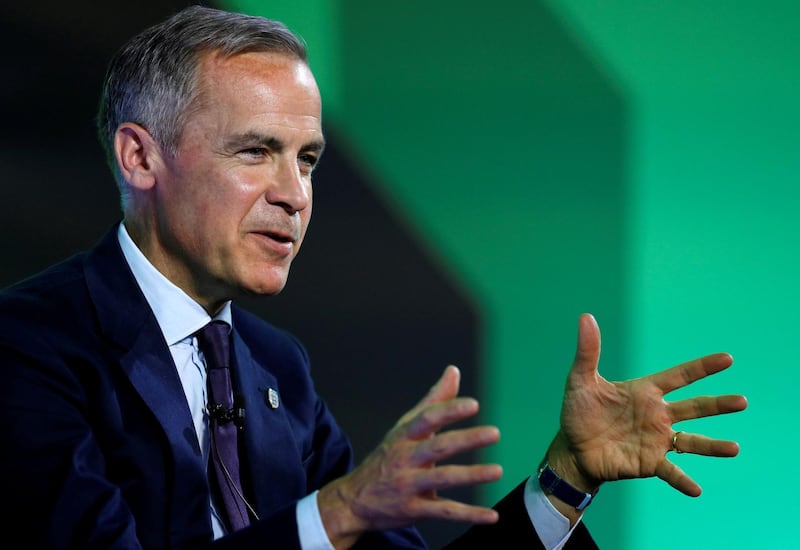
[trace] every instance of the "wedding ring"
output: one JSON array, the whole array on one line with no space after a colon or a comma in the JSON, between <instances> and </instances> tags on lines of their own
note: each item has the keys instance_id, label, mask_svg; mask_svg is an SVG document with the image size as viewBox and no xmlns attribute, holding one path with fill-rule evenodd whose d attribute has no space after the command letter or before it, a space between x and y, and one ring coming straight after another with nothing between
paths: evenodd
<instances>
[{"instance_id":1,"label":"wedding ring","mask_svg":"<svg viewBox=\"0 0 800 550\"><path fill-rule=\"evenodd\" d=\"M672 450L676 452L677 453L684 453L677 446L677 439L679 434L684 433L681 431L679 431L674 433L672 437L671 446L672 444Z\"/></svg>"}]
</instances>

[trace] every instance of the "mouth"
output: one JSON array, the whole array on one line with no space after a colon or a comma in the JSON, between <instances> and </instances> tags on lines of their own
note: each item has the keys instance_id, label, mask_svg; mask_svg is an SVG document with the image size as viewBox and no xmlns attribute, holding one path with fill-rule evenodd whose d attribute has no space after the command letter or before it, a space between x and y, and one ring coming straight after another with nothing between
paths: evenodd
<instances>
[{"instance_id":1,"label":"mouth","mask_svg":"<svg viewBox=\"0 0 800 550\"><path fill-rule=\"evenodd\" d=\"M298 239L292 234L280 231L266 231L259 233L263 236L279 243L290 244L294 243Z\"/></svg>"},{"instance_id":2,"label":"mouth","mask_svg":"<svg viewBox=\"0 0 800 550\"><path fill-rule=\"evenodd\" d=\"M293 256L295 248L295 244L299 239L294 230L288 229L268 229L270 230L254 231L251 235L257 237L263 247L268 250L270 255L277 255L281 257L289 257Z\"/></svg>"}]
</instances>

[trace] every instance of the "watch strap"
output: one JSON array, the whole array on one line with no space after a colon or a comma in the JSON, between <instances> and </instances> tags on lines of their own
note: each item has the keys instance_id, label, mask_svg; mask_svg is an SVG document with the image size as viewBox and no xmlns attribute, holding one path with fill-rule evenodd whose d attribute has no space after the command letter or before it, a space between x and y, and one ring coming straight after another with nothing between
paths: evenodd
<instances>
[{"instance_id":1,"label":"watch strap","mask_svg":"<svg viewBox=\"0 0 800 550\"><path fill-rule=\"evenodd\" d=\"M541 488L545 494L552 494L564 502L574 507L580 511L585 509L591 502L597 492L589 493L578 489L571 485L560 477L550 466L546 456L540 464L538 470L538 480Z\"/></svg>"}]
</instances>

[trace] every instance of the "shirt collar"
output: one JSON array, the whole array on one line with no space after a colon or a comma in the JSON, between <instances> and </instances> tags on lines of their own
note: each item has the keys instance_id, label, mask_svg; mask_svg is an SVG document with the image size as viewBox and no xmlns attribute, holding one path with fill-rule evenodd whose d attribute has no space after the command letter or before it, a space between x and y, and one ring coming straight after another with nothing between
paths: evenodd
<instances>
[{"instance_id":1,"label":"shirt collar","mask_svg":"<svg viewBox=\"0 0 800 550\"><path fill-rule=\"evenodd\" d=\"M190 336L209 322L211 318L204 309L181 289L170 281L154 267L132 240L123 223L119 223L118 238L124 256L132 271L135 278L155 316L166 342L170 346ZM232 324L230 299L214 318Z\"/></svg>"}]
</instances>

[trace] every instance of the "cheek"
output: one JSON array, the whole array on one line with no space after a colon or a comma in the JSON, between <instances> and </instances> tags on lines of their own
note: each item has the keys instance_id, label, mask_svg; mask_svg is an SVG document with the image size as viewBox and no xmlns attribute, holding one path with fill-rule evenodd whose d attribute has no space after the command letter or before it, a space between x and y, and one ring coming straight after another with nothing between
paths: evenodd
<instances>
[{"instance_id":1,"label":"cheek","mask_svg":"<svg viewBox=\"0 0 800 550\"><path fill-rule=\"evenodd\" d=\"M166 191L169 195L165 197L165 204L169 204L170 208L184 218L211 221L220 210L224 210L224 206L228 199L223 192L224 187L216 183L218 179L215 173L204 165L200 165L197 170L186 170L168 186Z\"/></svg>"},{"instance_id":2,"label":"cheek","mask_svg":"<svg viewBox=\"0 0 800 550\"><path fill-rule=\"evenodd\" d=\"M311 219L311 204L309 203L308 207L301 212L300 211L301 227L301 232L297 247L296 246L295 257L303 242Z\"/></svg>"},{"instance_id":3,"label":"cheek","mask_svg":"<svg viewBox=\"0 0 800 550\"><path fill-rule=\"evenodd\" d=\"M251 185L232 179L218 178L213 185L208 188L202 197L197 199L199 207L198 212L206 223L214 226L231 225L238 225L251 211L255 211L262 194Z\"/></svg>"}]
</instances>

